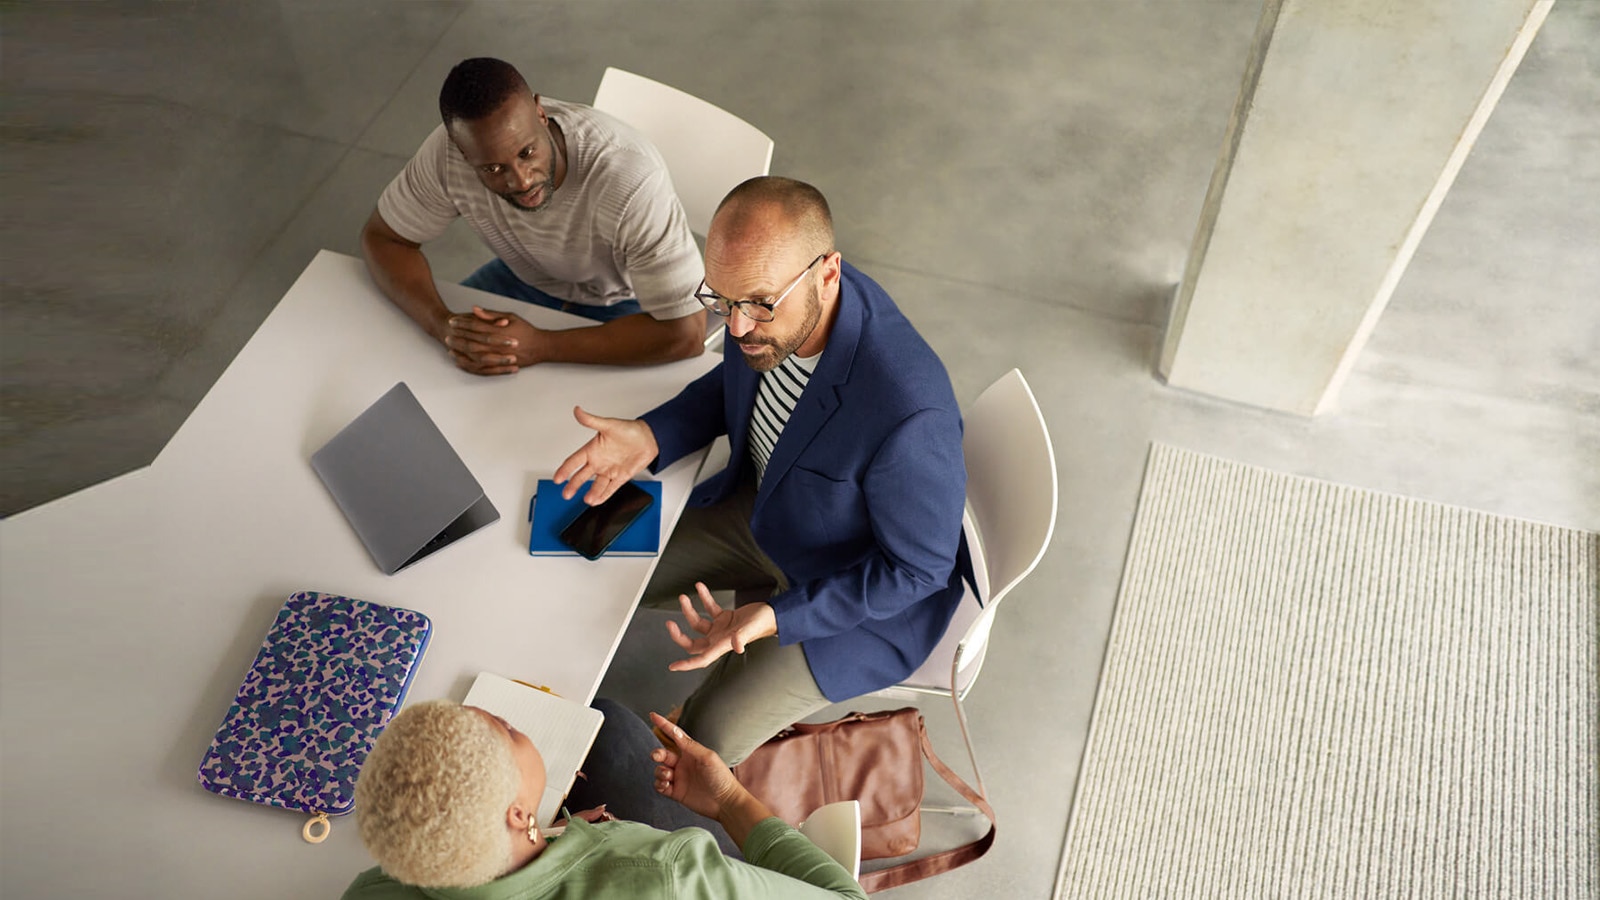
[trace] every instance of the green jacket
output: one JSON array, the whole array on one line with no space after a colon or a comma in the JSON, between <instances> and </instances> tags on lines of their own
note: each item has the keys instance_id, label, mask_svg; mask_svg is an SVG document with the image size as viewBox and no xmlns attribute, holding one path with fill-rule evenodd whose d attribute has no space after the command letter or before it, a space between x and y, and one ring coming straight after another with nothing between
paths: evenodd
<instances>
[{"instance_id":1,"label":"green jacket","mask_svg":"<svg viewBox=\"0 0 1600 900\"><path fill-rule=\"evenodd\" d=\"M620 821L593 824L576 820L527 866L489 883L471 888L427 889L401 884L374 867L358 876L343 895L343 900L555 900L562 898L637 900L727 900L731 898L762 898L768 900L843 898L866 899L866 895L848 872L791 827L774 816L754 827L743 848L747 863L725 858L709 833L694 827L668 833L639 823Z\"/></svg>"}]
</instances>

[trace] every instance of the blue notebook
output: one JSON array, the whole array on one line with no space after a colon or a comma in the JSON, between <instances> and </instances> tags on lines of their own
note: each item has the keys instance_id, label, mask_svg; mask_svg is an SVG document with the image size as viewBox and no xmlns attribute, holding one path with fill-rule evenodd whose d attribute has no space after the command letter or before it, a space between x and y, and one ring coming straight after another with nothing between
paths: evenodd
<instances>
[{"instance_id":1,"label":"blue notebook","mask_svg":"<svg viewBox=\"0 0 1600 900\"><path fill-rule=\"evenodd\" d=\"M564 486L543 478L538 484L535 495L530 502L529 517L531 523L529 553L536 556L580 556L577 552L561 542L557 536L585 507L582 498L586 487L582 488L570 499L564 499L561 493ZM650 480L634 480L635 484L649 492L656 501L606 550L606 555L621 556L652 556L660 551L662 482Z\"/></svg>"}]
</instances>

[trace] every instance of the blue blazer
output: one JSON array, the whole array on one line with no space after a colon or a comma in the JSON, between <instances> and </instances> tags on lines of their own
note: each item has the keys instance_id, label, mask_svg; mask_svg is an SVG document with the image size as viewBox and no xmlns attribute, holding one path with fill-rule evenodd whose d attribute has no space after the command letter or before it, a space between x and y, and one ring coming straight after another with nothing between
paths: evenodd
<instances>
[{"instance_id":1,"label":"blue blazer","mask_svg":"<svg viewBox=\"0 0 1600 900\"><path fill-rule=\"evenodd\" d=\"M821 693L836 702L897 683L921 665L945 632L972 572L962 531L965 484L961 416L944 365L880 287L849 264L843 264L838 315L819 363L778 441L755 500L750 527L756 542L787 576L792 588L772 598L781 644L800 643ZM689 503L705 507L729 496L749 465L748 428L760 376L746 365L735 343L726 341L723 361L671 400L641 417L652 429L660 451L652 470L664 467L726 433L730 438L730 466L695 489Z\"/></svg>"}]
</instances>

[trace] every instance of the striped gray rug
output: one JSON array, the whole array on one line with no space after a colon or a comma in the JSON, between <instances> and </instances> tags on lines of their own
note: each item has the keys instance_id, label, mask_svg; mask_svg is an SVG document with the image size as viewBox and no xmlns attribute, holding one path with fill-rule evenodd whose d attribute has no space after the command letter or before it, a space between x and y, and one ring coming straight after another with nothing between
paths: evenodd
<instances>
[{"instance_id":1,"label":"striped gray rug","mask_svg":"<svg viewBox=\"0 0 1600 900\"><path fill-rule=\"evenodd\" d=\"M1453 897L1578 898L1600 896L1600 704L1597 700L1597 618L1600 614L1600 541L1596 535L1298 478L1156 444L1149 462L1061 864L1057 898Z\"/></svg>"}]
</instances>

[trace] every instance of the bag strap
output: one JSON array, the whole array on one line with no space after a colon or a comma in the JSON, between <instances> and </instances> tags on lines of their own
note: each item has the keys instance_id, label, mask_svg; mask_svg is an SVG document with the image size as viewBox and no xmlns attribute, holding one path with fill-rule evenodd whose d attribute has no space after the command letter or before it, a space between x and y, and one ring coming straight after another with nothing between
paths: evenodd
<instances>
[{"instance_id":1,"label":"bag strap","mask_svg":"<svg viewBox=\"0 0 1600 900\"><path fill-rule=\"evenodd\" d=\"M988 801L941 761L932 748L923 719L918 715L918 730L923 755L941 777L970 803L981 811L991 822L987 833L969 844L887 868L860 874L859 883L866 892L870 893L899 886L952 870L980 858L991 848L996 836L996 817Z\"/></svg>"}]
</instances>

